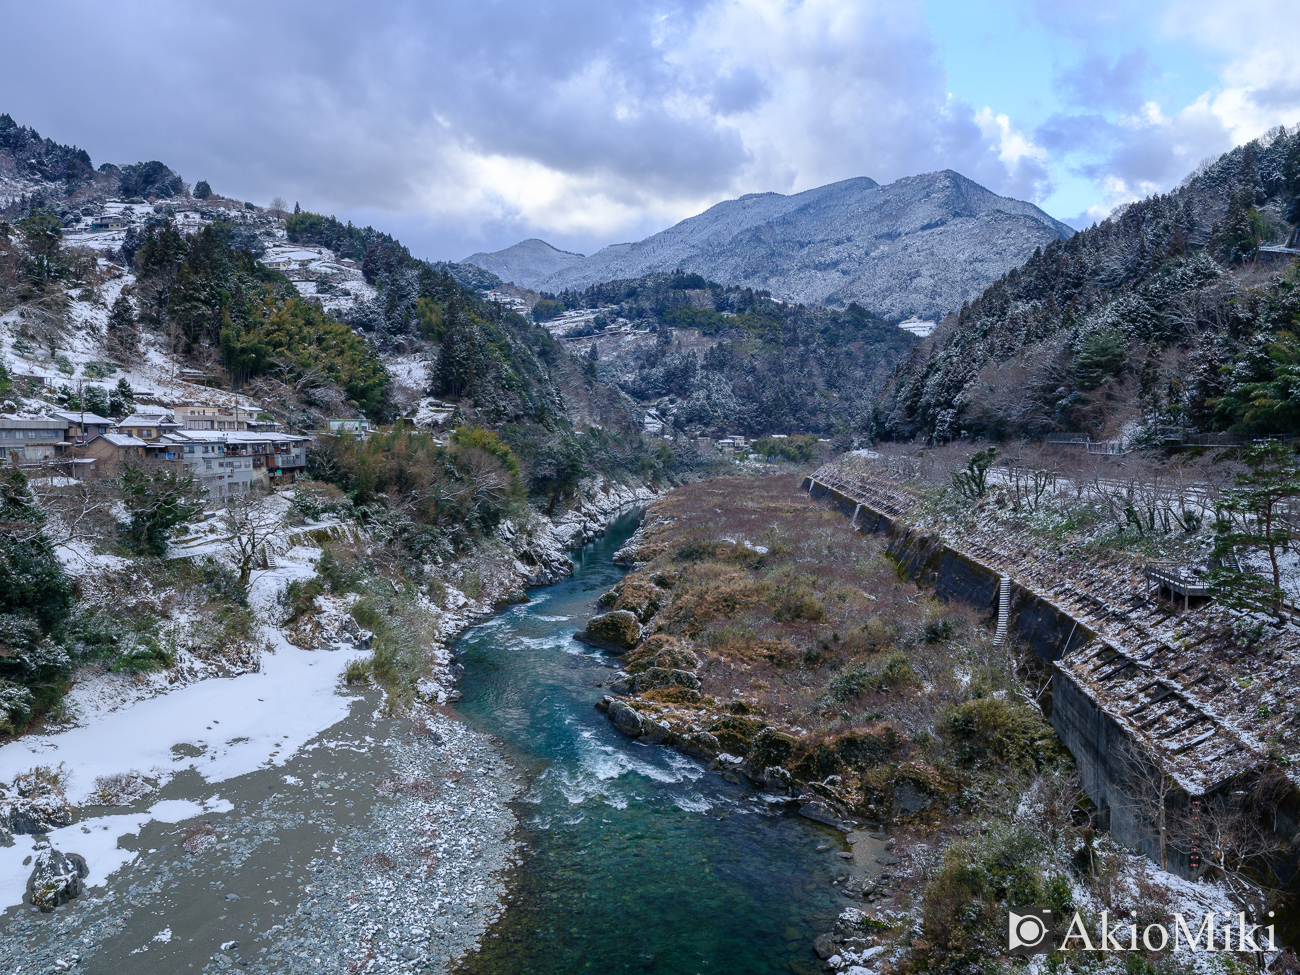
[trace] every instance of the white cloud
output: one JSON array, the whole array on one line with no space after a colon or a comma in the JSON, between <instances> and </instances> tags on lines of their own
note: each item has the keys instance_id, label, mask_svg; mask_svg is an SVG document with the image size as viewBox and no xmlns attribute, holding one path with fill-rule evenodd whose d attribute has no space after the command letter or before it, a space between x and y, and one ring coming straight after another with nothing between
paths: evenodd
<instances>
[{"instance_id":1,"label":"white cloud","mask_svg":"<svg viewBox=\"0 0 1300 975\"><path fill-rule=\"evenodd\" d=\"M105 8L85 2L73 16L36 4L12 11L7 26L30 42L13 46L0 87L5 111L61 140L86 144L97 162L161 158L191 179L209 179L217 190L261 201L279 194L314 209L402 222L417 253L448 258L537 233L579 250L643 234L740 192L802 189L862 174L884 181L948 166L1003 193L1034 197L1046 176L1042 154L1010 121L992 137L982 129L971 106L948 97L947 80L921 7L879 0L650 0L617 4L593 0L543 6L524 0L477 4L402 0L359 6L231 1L218 8L181 7L162 18L148 5ZM117 50L113 63L68 57L48 72L50 50Z\"/></svg>"},{"instance_id":2,"label":"white cloud","mask_svg":"<svg viewBox=\"0 0 1300 975\"><path fill-rule=\"evenodd\" d=\"M1045 165L1049 162L1048 152L1034 144L1031 138L1013 127L1007 114L995 114L988 105L975 114L975 121L988 144L997 151L998 158L1010 170L1026 159Z\"/></svg>"}]
</instances>

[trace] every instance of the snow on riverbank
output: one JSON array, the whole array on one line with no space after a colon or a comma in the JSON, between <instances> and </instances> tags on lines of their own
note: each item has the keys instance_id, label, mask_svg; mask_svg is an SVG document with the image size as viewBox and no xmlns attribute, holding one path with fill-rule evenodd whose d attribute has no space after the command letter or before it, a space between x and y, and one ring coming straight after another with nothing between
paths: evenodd
<instances>
[{"instance_id":1,"label":"snow on riverbank","mask_svg":"<svg viewBox=\"0 0 1300 975\"><path fill-rule=\"evenodd\" d=\"M202 803L185 800L162 800L142 813L103 816L87 819L48 833L49 845L58 850L73 850L86 859L89 872L84 881L87 887L102 886L111 874L136 860L139 852L119 847L119 839L136 835L148 822L178 823L204 814L226 812L233 808L231 803L215 795ZM32 835L17 835L12 847L0 847L0 910L22 903L31 869L30 858L34 857L39 842Z\"/></svg>"},{"instance_id":2,"label":"snow on riverbank","mask_svg":"<svg viewBox=\"0 0 1300 975\"><path fill-rule=\"evenodd\" d=\"M335 693L343 667L360 651L308 651L291 646L276 629L267 627L264 633L276 652L263 655L261 672L201 681L114 711L100 713L83 726L52 735L27 736L0 747L0 781L38 765L63 766L67 774L67 796L74 805L84 804L94 791L96 778L135 770L165 782L183 769L194 768L212 785L271 764L282 764L316 735L347 715L349 700ZM91 868L91 883L99 882L135 855L116 849L116 837L135 833L147 821L176 822L177 808L161 802L144 814L105 817L81 822L49 834L53 844L83 854ZM31 866L21 862L30 852L31 837L17 837L16 846L0 852L0 909L20 903ZM116 823L110 843L92 839L97 824ZM30 848L19 857L14 852L24 846ZM199 815L202 806L185 815Z\"/></svg>"},{"instance_id":3,"label":"snow on riverbank","mask_svg":"<svg viewBox=\"0 0 1300 975\"><path fill-rule=\"evenodd\" d=\"M68 799L75 805L85 803L94 790L96 777L135 770L167 780L184 768L195 768L208 782L219 782L286 757L347 713L347 700L335 693L342 669L359 652L304 651L289 645L277 631L268 627L264 632L276 651L263 657L261 673L201 681L115 711L100 714L89 724L57 734L25 737L0 747L0 779L7 779L36 765L66 766Z\"/></svg>"}]
</instances>

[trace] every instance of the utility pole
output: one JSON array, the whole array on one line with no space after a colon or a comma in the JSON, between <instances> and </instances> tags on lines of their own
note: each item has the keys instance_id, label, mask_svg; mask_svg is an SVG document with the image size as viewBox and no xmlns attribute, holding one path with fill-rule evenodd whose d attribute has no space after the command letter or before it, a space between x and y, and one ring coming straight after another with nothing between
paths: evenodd
<instances>
[{"instance_id":1,"label":"utility pole","mask_svg":"<svg viewBox=\"0 0 1300 975\"><path fill-rule=\"evenodd\" d=\"M85 413L84 398L82 390L83 384L83 380L78 378L78 399L80 410L80 423L77 438L81 443L74 443L73 462L72 466L74 479L77 479L76 466L76 462L79 456L77 447L84 446L85 440Z\"/></svg>"}]
</instances>

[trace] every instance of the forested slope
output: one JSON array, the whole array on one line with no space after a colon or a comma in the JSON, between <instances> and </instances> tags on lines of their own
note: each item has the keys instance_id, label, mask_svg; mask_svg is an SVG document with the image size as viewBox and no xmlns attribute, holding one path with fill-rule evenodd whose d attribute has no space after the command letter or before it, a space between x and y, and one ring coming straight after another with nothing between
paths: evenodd
<instances>
[{"instance_id":1,"label":"forested slope","mask_svg":"<svg viewBox=\"0 0 1300 975\"><path fill-rule=\"evenodd\" d=\"M955 437L963 431L986 436L1037 436L1055 430L1085 430L1097 435L1154 436L1161 425L1261 433L1293 429L1297 418L1292 377L1300 358L1294 332L1300 308L1288 255L1260 251L1260 246L1288 243L1300 214L1300 135L1280 128L1205 165L1174 191L1131 204L1106 220L1070 238L1049 244L952 316L898 368L879 399L876 431L894 437Z\"/></svg>"},{"instance_id":2,"label":"forested slope","mask_svg":"<svg viewBox=\"0 0 1300 975\"><path fill-rule=\"evenodd\" d=\"M750 288L723 287L698 275L676 273L605 283L552 296L559 307L599 309L593 339L603 324L620 318L657 332L657 339L599 363L599 374L642 403L661 405L680 429L716 428L744 434L813 432L831 434L862 425L870 416L874 386L916 340L910 335L853 304L843 310L785 303Z\"/></svg>"}]
</instances>

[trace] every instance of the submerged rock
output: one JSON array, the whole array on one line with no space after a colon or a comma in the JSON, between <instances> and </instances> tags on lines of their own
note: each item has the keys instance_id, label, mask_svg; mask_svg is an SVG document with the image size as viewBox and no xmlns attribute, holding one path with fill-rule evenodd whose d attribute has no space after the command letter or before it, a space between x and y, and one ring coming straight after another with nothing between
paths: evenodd
<instances>
[{"instance_id":1,"label":"submerged rock","mask_svg":"<svg viewBox=\"0 0 1300 975\"><path fill-rule=\"evenodd\" d=\"M31 904L43 911L48 912L78 896L82 891L82 879L88 875L88 868L85 860L78 854L67 854L48 846L38 851L32 876L28 882L27 888Z\"/></svg>"}]
</instances>

